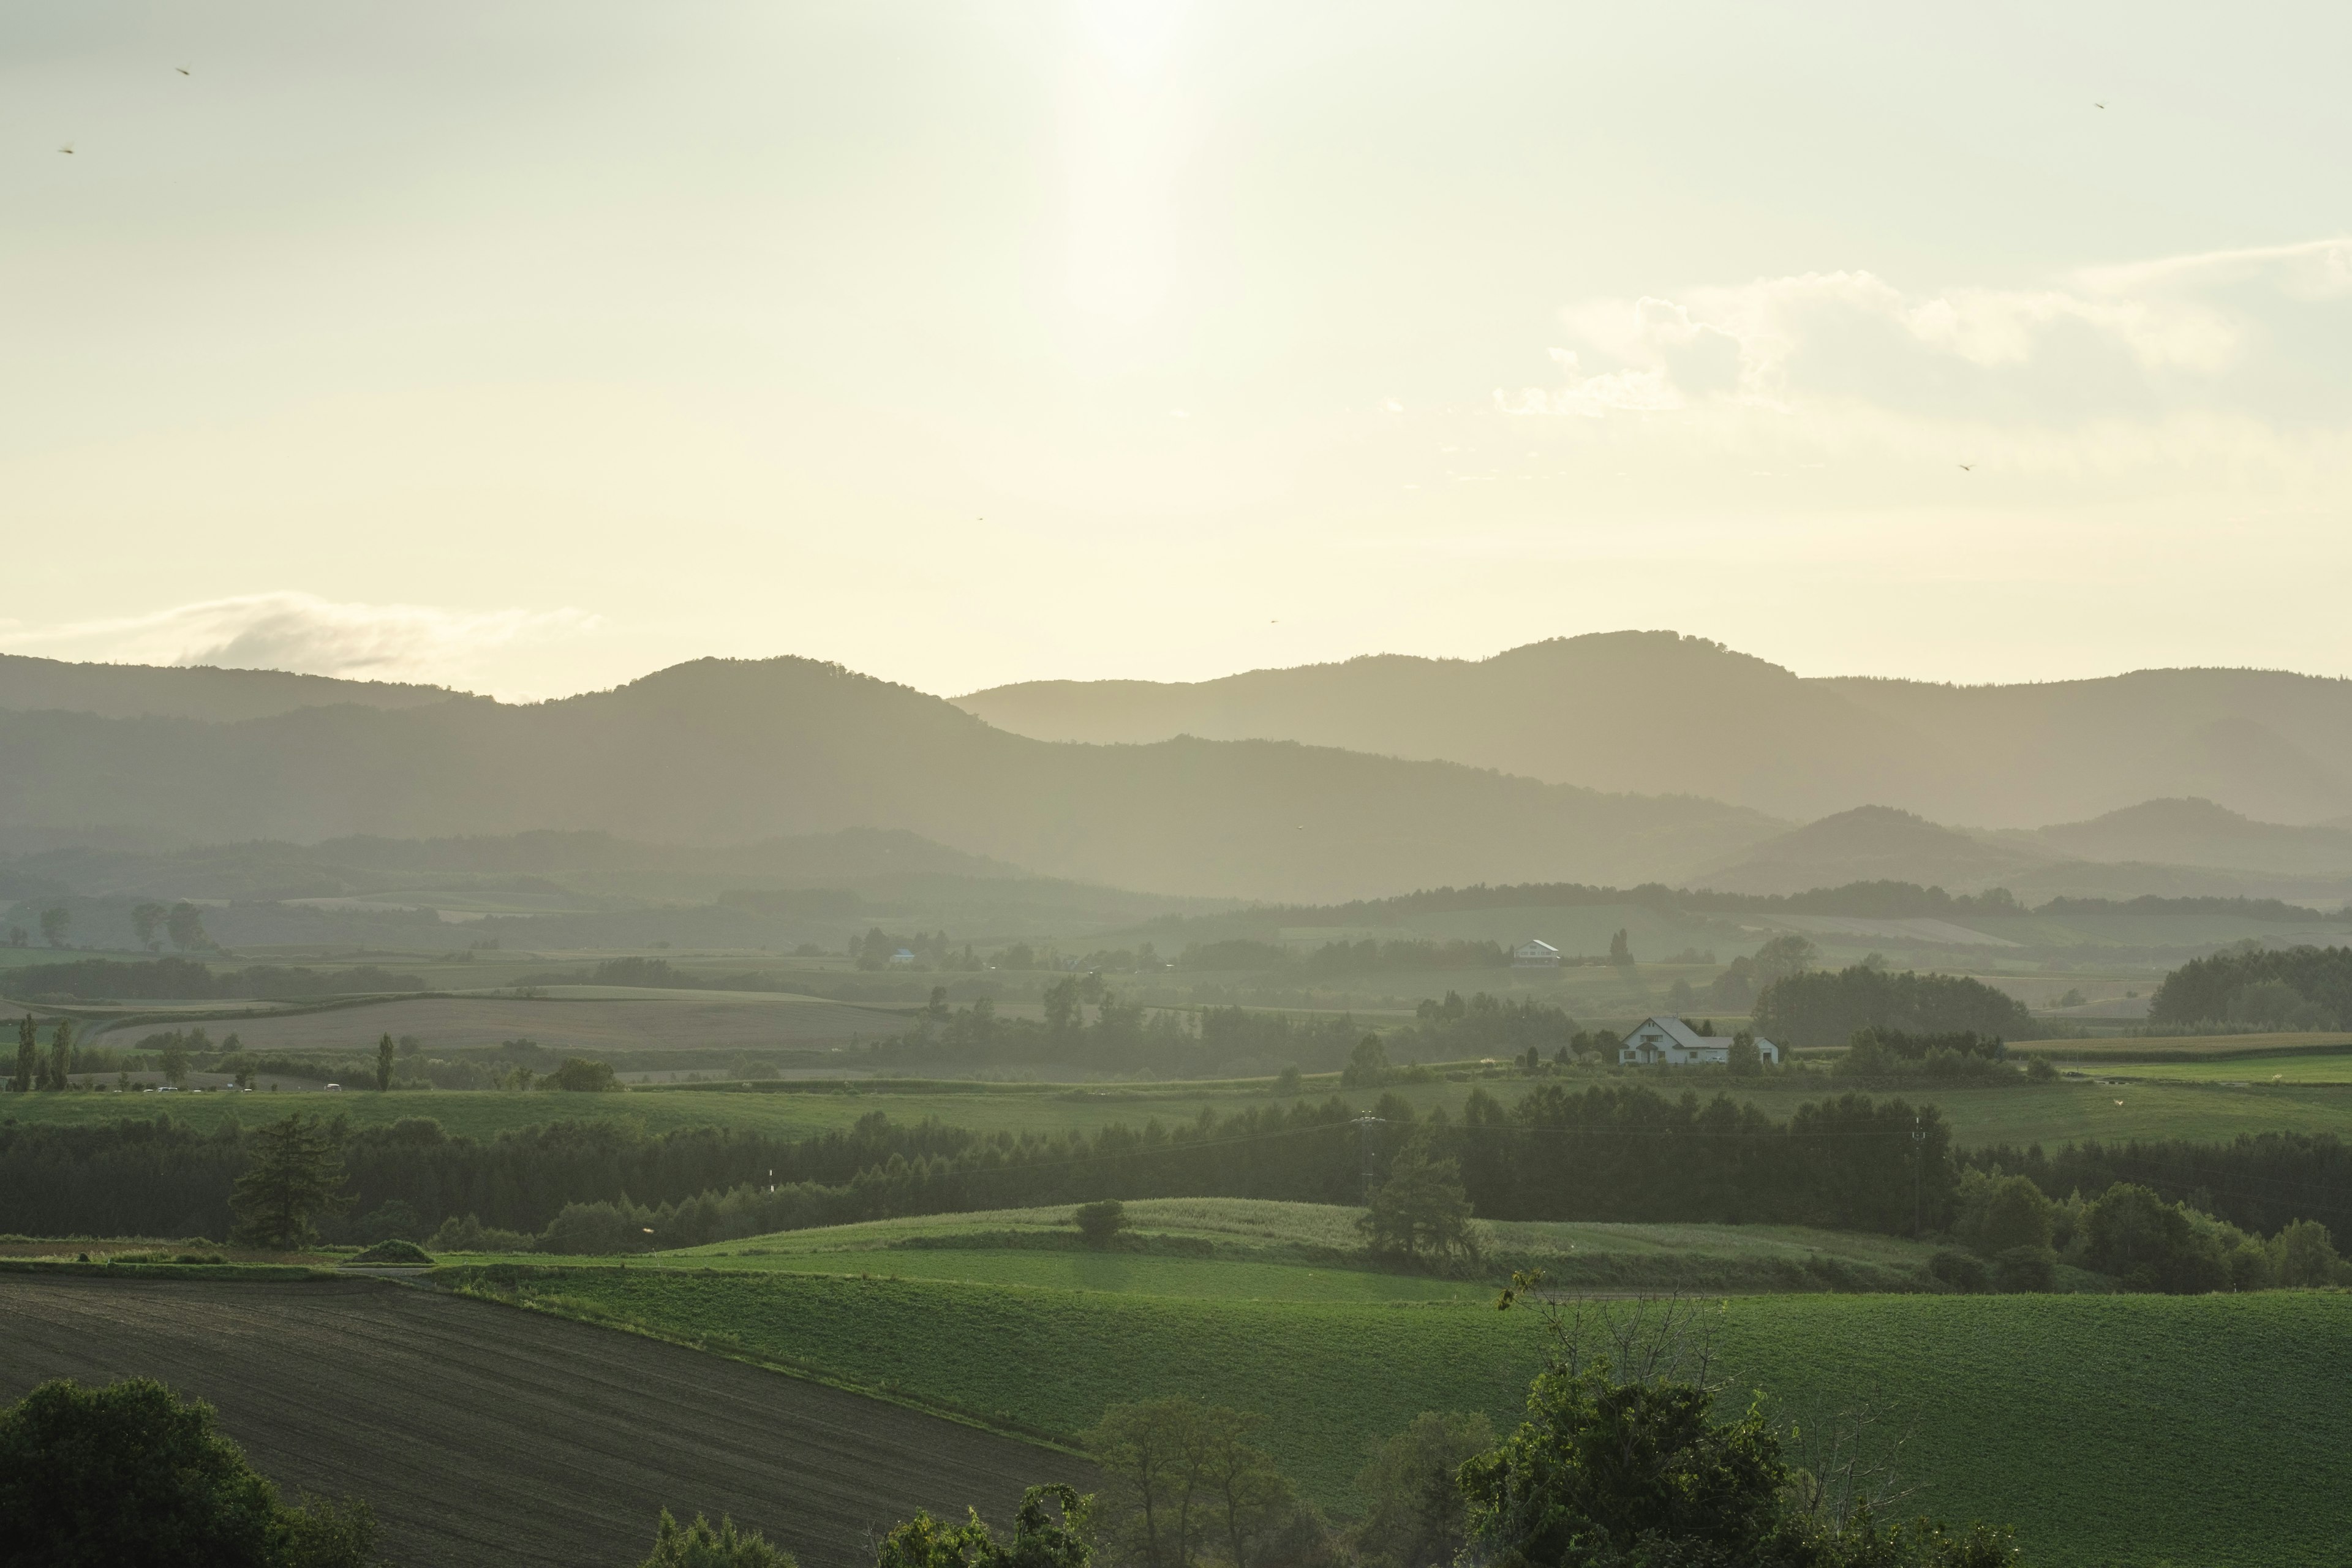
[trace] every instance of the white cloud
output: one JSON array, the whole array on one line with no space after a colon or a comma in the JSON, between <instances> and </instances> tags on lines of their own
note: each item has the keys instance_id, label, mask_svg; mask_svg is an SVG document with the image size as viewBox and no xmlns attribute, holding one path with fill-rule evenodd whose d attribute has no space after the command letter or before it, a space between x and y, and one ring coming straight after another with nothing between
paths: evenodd
<instances>
[{"instance_id":1,"label":"white cloud","mask_svg":"<svg viewBox=\"0 0 2352 1568\"><path fill-rule=\"evenodd\" d=\"M1570 305L1560 314L1572 343L1551 351L1565 374L1560 385L1496 391L1496 406L1512 415L1679 416L1696 425L1719 424L1722 414L1897 416L1933 424L1967 423L2021 431L2084 430L2118 422L2151 426L2188 416L2253 417L2278 426L2352 420L2352 382L2342 351L2352 333L2352 237L2083 269L2039 289L1960 288L1914 295L1867 271L1819 272L1691 289L1677 298L1597 299Z\"/></svg>"},{"instance_id":2,"label":"white cloud","mask_svg":"<svg viewBox=\"0 0 2352 1568\"><path fill-rule=\"evenodd\" d=\"M93 620L51 626L0 626L0 646L14 651L116 662L278 669L343 677L436 681L462 680L474 671L483 655L516 645L578 636L599 626L598 617L575 609L459 611L418 605L337 602L306 593L280 592L201 601L142 616Z\"/></svg>"}]
</instances>

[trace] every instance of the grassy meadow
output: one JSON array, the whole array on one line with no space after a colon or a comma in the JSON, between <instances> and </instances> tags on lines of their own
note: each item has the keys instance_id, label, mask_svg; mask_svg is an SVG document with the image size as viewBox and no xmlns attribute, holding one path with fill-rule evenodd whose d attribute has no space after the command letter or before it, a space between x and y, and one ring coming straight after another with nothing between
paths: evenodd
<instances>
[{"instance_id":1,"label":"grassy meadow","mask_svg":"<svg viewBox=\"0 0 2352 1568\"><path fill-rule=\"evenodd\" d=\"M2035 1564L2274 1564L2342 1562L2342 1497L2352 1485L2352 1420L2337 1393L2352 1374L2352 1295L2284 1292L2240 1298L1778 1295L1727 1299L1709 1313L1732 1405L1759 1393L1775 1417L1819 1432L1843 1412L1870 1405L1889 1433L1908 1431L1901 1465L1923 1510L2012 1524ZM743 1267L822 1254L778 1250L763 1260L709 1256L702 1268L602 1267L488 1276L524 1303L749 1357L1060 1443L1073 1442L1112 1403L1180 1393L1261 1413L1267 1447L1325 1505L1349 1510L1366 1446L1427 1409L1481 1410L1506 1423L1517 1413L1546 1342L1533 1313L1496 1314L1485 1290L1443 1290L1421 1299L1345 1299L1309 1288L1274 1294L1264 1274L1285 1266L1205 1259L1190 1278L1138 1272L1078 1285L943 1277L971 1266L950 1247L930 1262L938 1276Z\"/></svg>"}]
</instances>

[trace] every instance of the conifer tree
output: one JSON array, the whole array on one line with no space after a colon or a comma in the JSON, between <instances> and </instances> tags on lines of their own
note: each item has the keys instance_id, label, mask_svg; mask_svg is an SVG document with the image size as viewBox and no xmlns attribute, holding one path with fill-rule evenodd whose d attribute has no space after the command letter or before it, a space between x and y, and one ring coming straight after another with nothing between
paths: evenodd
<instances>
[{"instance_id":1,"label":"conifer tree","mask_svg":"<svg viewBox=\"0 0 2352 1568\"><path fill-rule=\"evenodd\" d=\"M59 1018L56 1023L49 1061L43 1088L61 1091L70 1088L69 1079L73 1024L70 1018Z\"/></svg>"},{"instance_id":2,"label":"conifer tree","mask_svg":"<svg viewBox=\"0 0 2352 1568\"><path fill-rule=\"evenodd\" d=\"M316 1240L314 1215L337 1212L350 1201L341 1192L346 1172L335 1142L315 1118L290 1115L283 1121L267 1125L254 1134L255 1162L236 1183L230 1205L236 1222L230 1237L232 1244L275 1251L291 1251Z\"/></svg>"},{"instance_id":3,"label":"conifer tree","mask_svg":"<svg viewBox=\"0 0 2352 1568\"><path fill-rule=\"evenodd\" d=\"M22 1018L18 1026L18 1046L15 1070L11 1083L12 1092L27 1093L34 1089L38 1070L38 1054L36 1022L28 1013Z\"/></svg>"}]
</instances>

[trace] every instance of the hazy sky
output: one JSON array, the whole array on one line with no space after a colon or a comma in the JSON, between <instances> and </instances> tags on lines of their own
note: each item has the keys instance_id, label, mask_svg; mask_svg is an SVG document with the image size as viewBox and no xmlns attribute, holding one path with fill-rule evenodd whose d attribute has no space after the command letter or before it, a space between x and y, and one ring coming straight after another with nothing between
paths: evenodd
<instances>
[{"instance_id":1,"label":"hazy sky","mask_svg":"<svg viewBox=\"0 0 2352 1568\"><path fill-rule=\"evenodd\" d=\"M944 693L1042 675L1192 678L1380 650L1475 656L1549 636L1636 626L1698 632L1811 673L1872 672L1979 681L2213 662L2352 674L2344 608L2352 553L2352 18L2346 6L1185 4L113 4L13 0L0 16L0 649L74 658L205 658L555 695L702 654L812 654Z\"/></svg>"}]
</instances>

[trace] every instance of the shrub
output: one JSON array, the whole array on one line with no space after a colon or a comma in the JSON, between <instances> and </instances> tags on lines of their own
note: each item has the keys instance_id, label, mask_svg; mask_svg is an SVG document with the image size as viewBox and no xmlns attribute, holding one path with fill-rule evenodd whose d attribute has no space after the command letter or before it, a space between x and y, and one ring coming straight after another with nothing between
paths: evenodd
<instances>
[{"instance_id":1,"label":"shrub","mask_svg":"<svg viewBox=\"0 0 2352 1568\"><path fill-rule=\"evenodd\" d=\"M1073 1214L1072 1221L1087 1245L1099 1250L1110 1247L1120 1231L1128 1227L1129 1223L1124 1213L1123 1206L1118 1200L1102 1200L1080 1205Z\"/></svg>"},{"instance_id":2,"label":"shrub","mask_svg":"<svg viewBox=\"0 0 2352 1568\"><path fill-rule=\"evenodd\" d=\"M407 1265L428 1266L435 1261L431 1255L410 1240L393 1238L379 1242L353 1257L349 1262L359 1264Z\"/></svg>"},{"instance_id":3,"label":"shrub","mask_svg":"<svg viewBox=\"0 0 2352 1568\"><path fill-rule=\"evenodd\" d=\"M2003 1249L1992 1258L1991 1289L2003 1293L2045 1293L2055 1288L2057 1256L2053 1249L2045 1245L2022 1245Z\"/></svg>"},{"instance_id":4,"label":"shrub","mask_svg":"<svg viewBox=\"0 0 2352 1568\"><path fill-rule=\"evenodd\" d=\"M128 1568L187 1564L238 1564L259 1568L358 1568L373 1561L373 1517L363 1501L289 1508L234 1443L216 1430L214 1411L201 1401L180 1402L161 1383L136 1378L93 1389L65 1380L42 1384L0 1415L0 1561L28 1564L107 1564Z\"/></svg>"},{"instance_id":5,"label":"shrub","mask_svg":"<svg viewBox=\"0 0 2352 1568\"><path fill-rule=\"evenodd\" d=\"M681 1527L666 1508L660 1514L654 1550L640 1568L798 1568L793 1553L772 1546L758 1531L740 1531L728 1517L715 1529L698 1513L689 1526Z\"/></svg>"},{"instance_id":6,"label":"shrub","mask_svg":"<svg viewBox=\"0 0 2352 1568\"><path fill-rule=\"evenodd\" d=\"M1989 1289L1990 1277L1985 1263L1971 1253L1955 1248L1942 1248L1930 1258L1928 1272L1935 1279L1954 1289L1965 1293L1979 1293Z\"/></svg>"},{"instance_id":7,"label":"shrub","mask_svg":"<svg viewBox=\"0 0 2352 1568\"><path fill-rule=\"evenodd\" d=\"M577 1092L600 1092L615 1090L618 1087L613 1069L607 1063L569 1057L542 1080L542 1087L557 1090Z\"/></svg>"}]
</instances>

